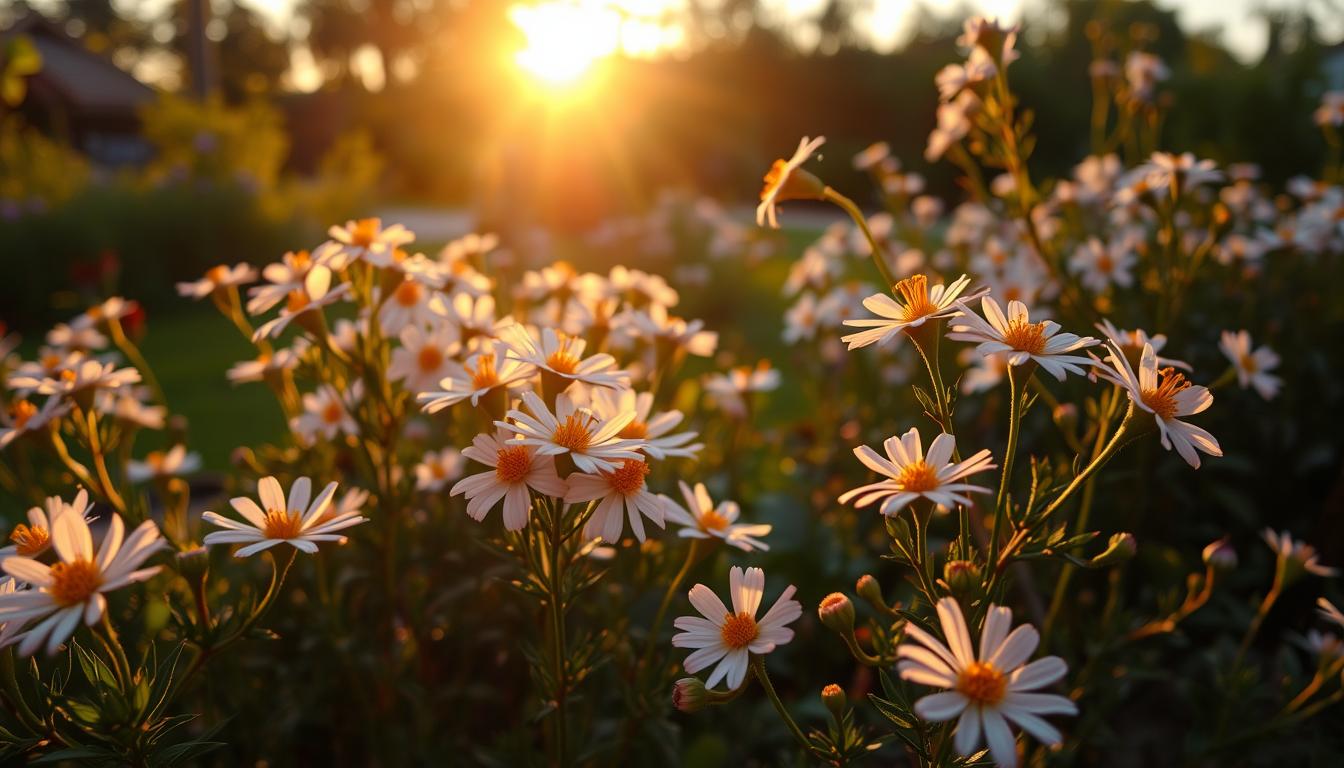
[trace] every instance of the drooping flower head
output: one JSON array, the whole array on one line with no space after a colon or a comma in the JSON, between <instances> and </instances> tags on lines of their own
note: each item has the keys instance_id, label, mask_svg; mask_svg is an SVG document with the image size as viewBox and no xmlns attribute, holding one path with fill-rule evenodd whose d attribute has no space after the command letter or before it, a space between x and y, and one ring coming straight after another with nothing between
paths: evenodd
<instances>
[{"instance_id":1,"label":"drooping flower head","mask_svg":"<svg viewBox=\"0 0 1344 768\"><path fill-rule=\"evenodd\" d=\"M764 185L760 196L761 202L757 209L756 221L759 227L767 224L772 228L778 229L776 205L781 202L797 199L822 199L824 184L818 178L801 167L824 142L825 138L820 136L814 139L802 138L795 153L789 160L777 159L764 177Z\"/></svg>"}]
</instances>

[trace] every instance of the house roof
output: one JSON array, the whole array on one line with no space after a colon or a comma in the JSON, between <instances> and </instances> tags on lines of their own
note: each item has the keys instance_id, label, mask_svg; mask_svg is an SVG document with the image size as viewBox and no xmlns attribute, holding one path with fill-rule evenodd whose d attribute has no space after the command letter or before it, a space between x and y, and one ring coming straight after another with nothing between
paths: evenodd
<instances>
[{"instance_id":1,"label":"house roof","mask_svg":"<svg viewBox=\"0 0 1344 768\"><path fill-rule=\"evenodd\" d=\"M54 91L73 109L82 113L109 114L132 114L141 106L156 99L154 90L106 58L88 50L81 42L69 36L62 30L36 14L29 14L0 35L0 40L20 33L28 36L42 57L41 70L33 76L33 86Z\"/></svg>"}]
</instances>

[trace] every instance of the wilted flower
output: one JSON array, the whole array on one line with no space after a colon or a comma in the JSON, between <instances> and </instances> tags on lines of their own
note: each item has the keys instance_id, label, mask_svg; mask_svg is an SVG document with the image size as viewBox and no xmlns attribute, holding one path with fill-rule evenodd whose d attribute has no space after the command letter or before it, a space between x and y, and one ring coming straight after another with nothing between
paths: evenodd
<instances>
[{"instance_id":1,"label":"wilted flower","mask_svg":"<svg viewBox=\"0 0 1344 768\"><path fill-rule=\"evenodd\" d=\"M765 615L757 622L756 615L764 593L764 572L759 568L742 569L735 565L730 571L730 591L733 610L729 611L711 589L698 583L688 592L691 603L704 618L693 616L677 617L673 626L683 631L672 638L674 647L697 649L683 662L686 672L693 674L717 662L717 666L706 681L706 686L712 689L725 678L730 689L737 689L745 678L751 654L764 655L791 641L794 633L786 626L801 616L803 606L792 597L796 590L792 585L786 588Z\"/></svg>"}]
</instances>

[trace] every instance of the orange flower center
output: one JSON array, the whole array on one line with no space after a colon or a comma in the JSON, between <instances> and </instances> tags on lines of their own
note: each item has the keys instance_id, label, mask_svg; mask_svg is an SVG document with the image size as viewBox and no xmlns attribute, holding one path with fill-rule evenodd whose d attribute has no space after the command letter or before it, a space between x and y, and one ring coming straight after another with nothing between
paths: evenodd
<instances>
[{"instance_id":1,"label":"orange flower center","mask_svg":"<svg viewBox=\"0 0 1344 768\"><path fill-rule=\"evenodd\" d=\"M912 321L936 312L937 308L929 299L926 275L915 275L898 282L895 287L904 300L904 312L906 321Z\"/></svg>"},{"instance_id":2,"label":"orange flower center","mask_svg":"<svg viewBox=\"0 0 1344 768\"><path fill-rule=\"evenodd\" d=\"M289 313L294 314L304 311L309 306L309 298L305 290L293 290L288 295L286 304L286 308Z\"/></svg>"},{"instance_id":3,"label":"orange flower center","mask_svg":"<svg viewBox=\"0 0 1344 768\"><path fill-rule=\"evenodd\" d=\"M524 480L531 467L531 456L526 446L507 446L500 448L497 452L496 476L499 482L506 484L515 484Z\"/></svg>"},{"instance_id":4,"label":"orange flower center","mask_svg":"<svg viewBox=\"0 0 1344 768\"><path fill-rule=\"evenodd\" d=\"M73 370L68 369L61 371L60 378L63 382L70 383L74 383L78 378L78 374Z\"/></svg>"},{"instance_id":5,"label":"orange flower center","mask_svg":"<svg viewBox=\"0 0 1344 768\"><path fill-rule=\"evenodd\" d=\"M380 228L380 220L375 218L357 220L350 232L351 243L356 246L367 249L374 243Z\"/></svg>"},{"instance_id":6,"label":"orange flower center","mask_svg":"<svg viewBox=\"0 0 1344 768\"><path fill-rule=\"evenodd\" d=\"M301 250L296 252L292 252L290 260L292 272L299 273L307 272L311 265L311 256L307 250Z\"/></svg>"},{"instance_id":7,"label":"orange flower center","mask_svg":"<svg viewBox=\"0 0 1344 768\"><path fill-rule=\"evenodd\" d=\"M588 418L578 413L571 413L564 421L558 424L552 437L554 443L573 452L582 453L591 445L592 436L588 428Z\"/></svg>"},{"instance_id":8,"label":"orange flower center","mask_svg":"<svg viewBox=\"0 0 1344 768\"><path fill-rule=\"evenodd\" d=\"M753 616L745 612L727 615L721 630L721 634L724 644L733 649L738 649L746 647L759 636L759 628Z\"/></svg>"},{"instance_id":9,"label":"orange flower center","mask_svg":"<svg viewBox=\"0 0 1344 768\"><path fill-rule=\"evenodd\" d=\"M561 337L560 346L548 356L546 363L548 367L557 373L566 374L574 374L580 362L579 357L573 353L573 339L569 337Z\"/></svg>"},{"instance_id":10,"label":"orange flower center","mask_svg":"<svg viewBox=\"0 0 1344 768\"><path fill-rule=\"evenodd\" d=\"M146 455L145 463L157 472L164 467L165 453L161 451L152 451Z\"/></svg>"},{"instance_id":11,"label":"orange flower center","mask_svg":"<svg viewBox=\"0 0 1344 768\"><path fill-rule=\"evenodd\" d=\"M958 675L956 690L976 704L994 706L1003 700L1007 690L1007 677L990 663L984 662L972 662Z\"/></svg>"},{"instance_id":12,"label":"orange flower center","mask_svg":"<svg viewBox=\"0 0 1344 768\"><path fill-rule=\"evenodd\" d=\"M650 467L641 459L626 459L619 468L611 472L603 473L612 489L624 495L631 495L644 488L644 478L650 471Z\"/></svg>"},{"instance_id":13,"label":"orange flower center","mask_svg":"<svg viewBox=\"0 0 1344 768\"><path fill-rule=\"evenodd\" d=\"M631 439L643 439L647 437L648 433L648 427L647 423L637 420L633 420L617 434L620 438Z\"/></svg>"},{"instance_id":14,"label":"orange flower center","mask_svg":"<svg viewBox=\"0 0 1344 768\"><path fill-rule=\"evenodd\" d=\"M703 512L699 518L699 524L702 529L706 531L723 531L729 526L729 522L727 518L714 509L710 509Z\"/></svg>"},{"instance_id":15,"label":"orange flower center","mask_svg":"<svg viewBox=\"0 0 1344 768\"><path fill-rule=\"evenodd\" d=\"M336 424L342 421L344 414L344 410L338 402L332 401L325 405L322 412L322 418L325 423L330 424Z\"/></svg>"},{"instance_id":16,"label":"orange flower center","mask_svg":"<svg viewBox=\"0 0 1344 768\"><path fill-rule=\"evenodd\" d=\"M903 491L908 492L920 493L935 490L941 485L936 470L924 461L919 460L903 468L897 480Z\"/></svg>"},{"instance_id":17,"label":"orange flower center","mask_svg":"<svg viewBox=\"0 0 1344 768\"><path fill-rule=\"evenodd\" d=\"M442 365L444 361L444 355L440 350L432 346L426 346L419 351L417 359L420 369L425 372L431 372L439 369Z\"/></svg>"},{"instance_id":18,"label":"orange flower center","mask_svg":"<svg viewBox=\"0 0 1344 768\"><path fill-rule=\"evenodd\" d=\"M1170 366L1158 371L1159 381L1157 387L1141 390L1141 401L1160 418L1164 420L1172 419L1175 415L1177 410L1176 398L1178 394L1191 386L1190 382L1180 373Z\"/></svg>"},{"instance_id":19,"label":"orange flower center","mask_svg":"<svg viewBox=\"0 0 1344 768\"><path fill-rule=\"evenodd\" d=\"M302 513L298 510L277 510L271 509L266 512L264 520L263 531L264 536L269 539L292 539L297 537L302 529Z\"/></svg>"},{"instance_id":20,"label":"orange flower center","mask_svg":"<svg viewBox=\"0 0 1344 768\"><path fill-rule=\"evenodd\" d=\"M41 364L45 370L51 371L59 366L62 362L62 357L54 353L45 355L41 359Z\"/></svg>"},{"instance_id":21,"label":"orange flower center","mask_svg":"<svg viewBox=\"0 0 1344 768\"><path fill-rule=\"evenodd\" d=\"M229 270L227 266L221 264L210 269L206 274L206 279L212 283L218 285L223 283L229 276Z\"/></svg>"},{"instance_id":22,"label":"orange flower center","mask_svg":"<svg viewBox=\"0 0 1344 768\"><path fill-rule=\"evenodd\" d=\"M1250 354L1243 354L1239 356L1239 365L1247 374L1253 374L1257 372L1258 366L1254 357Z\"/></svg>"},{"instance_id":23,"label":"orange flower center","mask_svg":"<svg viewBox=\"0 0 1344 768\"><path fill-rule=\"evenodd\" d=\"M41 526L30 527L24 524L20 524L15 527L9 539L16 545L16 554L25 557L31 557L44 552L50 541L49 531Z\"/></svg>"},{"instance_id":24,"label":"orange flower center","mask_svg":"<svg viewBox=\"0 0 1344 768\"><path fill-rule=\"evenodd\" d=\"M422 295L422 289L419 283L410 279L406 279L396 289L394 293L394 298L397 303L404 307L412 307L418 304Z\"/></svg>"},{"instance_id":25,"label":"orange flower center","mask_svg":"<svg viewBox=\"0 0 1344 768\"><path fill-rule=\"evenodd\" d=\"M102 585L102 573L91 560L79 559L72 562L61 562L51 566L50 572L53 581L48 590L57 604L63 607L70 607L84 603Z\"/></svg>"},{"instance_id":26,"label":"orange flower center","mask_svg":"<svg viewBox=\"0 0 1344 768\"><path fill-rule=\"evenodd\" d=\"M10 413L11 421L15 430L23 430L31 418L37 414L39 408L26 400L21 400L10 406Z\"/></svg>"},{"instance_id":27,"label":"orange flower center","mask_svg":"<svg viewBox=\"0 0 1344 768\"><path fill-rule=\"evenodd\" d=\"M1109 254L1103 251L1098 257L1096 261L1096 267L1098 271L1109 275L1113 270L1115 265Z\"/></svg>"},{"instance_id":28,"label":"orange flower center","mask_svg":"<svg viewBox=\"0 0 1344 768\"><path fill-rule=\"evenodd\" d=\"M761 194L761 199L764 200L770 195L772 191L787 181L788 175L787 162L782 159L776 159L764 177L764 185Z\"/></svg>"},{"instance_id":29,"label":"orange flower center","mask_svg":"<svg viewBox=\"0 0 1344 768\"><path fill-rule=\"evenodd\" d=\"M477 390L490 389L500 384L494 354L482 354L478 356L475 370L468 368L472 381L473 388Z\"/></svg>"},{"instance_id":30,"label":"orange flower center","mask_svg":"<svg viewBox=\"0 0 1344 768\"><path fill-rule=\"evenodd\" d=\"M1014 349L1032 354L1041 354L1044 350L1047 343L1044 334L1045 322L1032 323L1021 320L1015 320L1010 322L1002 340Z\"/></svg>"},{"instance_id":31,"label":"orange flower center","mask_svg":"<svg viewBox=\"0 0 1344 768\"><path fill-rule=\"evenodd\" d=\"M436 479L443 480L447 475L447 470L441 462L436 461L430 464L430 469L431 475Z\"/></svg>"}]
</instances>

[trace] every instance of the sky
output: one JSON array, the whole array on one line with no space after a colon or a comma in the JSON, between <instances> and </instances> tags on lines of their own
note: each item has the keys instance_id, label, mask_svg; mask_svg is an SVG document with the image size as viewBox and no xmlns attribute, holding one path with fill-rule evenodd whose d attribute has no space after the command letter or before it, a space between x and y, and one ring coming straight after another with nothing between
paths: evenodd
<instances>
[{"instance_id":1,"label":"sky","mask_svg":"<svg viewBox=\"0 0 1344 768\"><path fill-rule=\"evenodd\" d=\"M1182 24L1187 30L1198 31L1221 26L1223 40L1240 59L1253 61L1263 52L1266 42L1266 25L1253 14L1256 9L1300 7L1305 0L1158 0L1159 6L1175 9ZM910 31L915 5L911 0L870 0L871 12L865 13L862 24L872 36L874 45L883 50L898 45ZM1022 20L1024 1L1028 8L1039 7L1037 0L923 0L924 5L937 13L953 17L969 6L988 16L1017 22ZM762 5L772 18L787 20L816 14L825 4L825 0L763 0ZM603 3L619 7L635 17L653 18L662 8L680 6L683 0L598 0ZM243 4L263 12L277 24L282 24L297 0L238 0ZM1326 29L1325 33L1337 36L1344 32L1344 18L1332 29ZM145 0L145 6L169 0Z\"/></svg>"}]
</instances>

